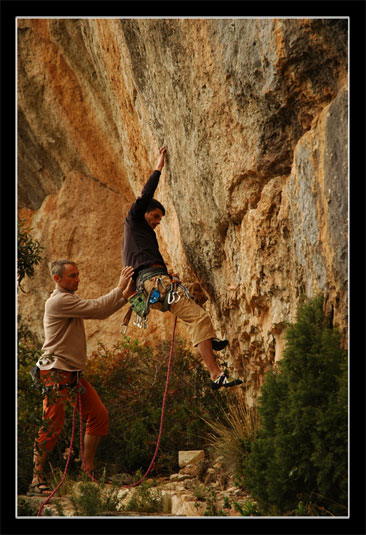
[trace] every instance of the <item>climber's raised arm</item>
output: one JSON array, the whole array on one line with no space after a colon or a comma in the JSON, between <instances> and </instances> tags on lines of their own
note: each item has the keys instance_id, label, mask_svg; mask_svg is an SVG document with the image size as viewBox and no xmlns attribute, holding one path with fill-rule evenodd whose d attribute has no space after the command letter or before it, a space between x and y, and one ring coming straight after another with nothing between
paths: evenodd
<instances>
[{"instance_id":1,"label":"climber's raised arm","mask_svg":"<svg viewBox=\"0 0 366 535\"><path fill-rule=\"evenodd\" d=\"M122 247L122 257L124 265L132 266L134 270L133 280L137 280L138 272L154 264L166 268L164 260L160 252L157 240L154 232L156 228L165 214L165 209L163 205L153 197L157 188L164 163L166 147L162 147L159 152L156 168L152 173L145 184L141 194L131 206L127 214L124 225L124 231Z\"/></svg>"},{"instance_id":2,"label":"climber's raised arm","mask_svg":"<svg viewBox=\"0 0 366 535\"><path fill-rule=\"evenodd\" d=\"M143 218L146 212L151 208L150 204L153 198L159 182L161 172L163 168L165 161L165 154L167 150L167 147L163 147L159 150L159 154L156 166L156 169L152 173L147 181L144 186L141 194L132 205L129 212L130 216L134 218Z\"/></svg>"}]
</instances>

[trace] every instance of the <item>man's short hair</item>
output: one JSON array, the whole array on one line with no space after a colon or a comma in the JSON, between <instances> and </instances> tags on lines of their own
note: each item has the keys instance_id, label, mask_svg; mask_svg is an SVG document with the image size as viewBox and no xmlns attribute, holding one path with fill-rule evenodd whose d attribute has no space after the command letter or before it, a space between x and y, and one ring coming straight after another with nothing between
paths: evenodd
<instances>
[{"instance_id":1,"label":"man's short hair","mask_svg":"<svg viewBox=\"0 0 366 535\"><path fill-rule=\"evenodd\" d=\"M53 261L50 265L50 270L52 277L57 274L60 278L62 278L66 264L71 264L77 266L76 262L66 259L61 259L59 260Z\"/></svg>"},{"instance_id":2,"label":"man's short hair","mask_svg":"<svg viewBox=\"0 0 366 535\"><path fill-rule=\"evenodd\" d=\"M165 209L163 205L158 201L155 199L151 199L148 204L146 211L147 212L149 212L157 208L161 210L164 217L165 213Z\"/></svg>"}]
</instances>

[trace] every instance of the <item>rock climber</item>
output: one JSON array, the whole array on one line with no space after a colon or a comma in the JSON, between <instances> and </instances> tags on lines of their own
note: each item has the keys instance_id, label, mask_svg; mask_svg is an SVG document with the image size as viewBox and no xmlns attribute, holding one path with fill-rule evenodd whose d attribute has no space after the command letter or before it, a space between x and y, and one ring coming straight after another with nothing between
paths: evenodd
<instances>
[{"instance_id":1,"label":"rock climber","mask_svg":"<svg viewBox=\"0 0 366 535\"><path fill-rule=\"evenodd\" d=\"M158 286L160 295L159 299L151 304L152 308L165 312L166 295L171 285L171 277L168 272L166 264L160 252L155 230L165 214L165 209L162 204L153 197L158 185L160 176L165 162L166 147L162 147L159 151L156 167L143 188L142 193L131 206L125 219L122 249L123 265L131 265L134 269L133 279L138 289L143 284L145 297L150 296L152 291ZM216 390L222 387L230 387L241 384L241 380L230 377L226 371L222 371L216 361L214 350L221 350L228 344L228 340L221 340L217 339L210 317L207 312L183 291L182 285L178 285L176 291L177 299L171 299L169 310L185 323L193 344L198 350L210 374L212 390Z\"/></svg>"},{"instance_id":2,"label":"rock climber","mask_svg":"<svg viewBox=\"0 0 366 535\"><path fill-rule=\"evenodd\" d=\"M43 422L34 443L33 478L27 494L31 496L47 496L52 492L45 480L44 467L47 456L53 449L63 428L65 416L65 402L77 403L72 394L79 391L81 395L82 418L87 421L84 439L84 463L83 470L93 474L95 453L102 436L108 434L108 413L94 388L82 375L86 362L86 340L83 319L105 319L117 311L126 304L131 292L133 268L128 265L122 269L117 286L107 294L95 299L83 299L76 294L79 282L79 272L77 264L71 260L63 259L51 262L51 274L56 283L55 289L45 304L44 323L45 340L42 349L42 354L37 363L38 379L43 385Z\"/></svg>"}]
</instances>

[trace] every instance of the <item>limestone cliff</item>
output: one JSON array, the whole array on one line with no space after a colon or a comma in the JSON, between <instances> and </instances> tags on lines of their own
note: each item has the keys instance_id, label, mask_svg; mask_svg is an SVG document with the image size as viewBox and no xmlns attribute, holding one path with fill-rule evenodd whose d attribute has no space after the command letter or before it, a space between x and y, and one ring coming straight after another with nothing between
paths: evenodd
<instances>
[{"instance_id":1,"label":"limestone cliff","mask_svg":"<svg viewBox=\"0 0 366 535\"><path fill-rule=\"evenodd\" d=\"M18 213L33 227L33 235L45 248L43 262L24 286L28 293L19 295L19 313L42 338L43 303L54 286L48 272L48 261L65 256L78 262L82 278L78 294L94 298L115 287L121 267L121 245L124 216L155 165L158 147L167 144L168 156L156 197L167 207L167 214L158 232L162 251L171 269L187 282L200 281L210 299L207 304L219 336L227 336L231 345L224 358L245 378L248 397L254 397L264 372L281 357L285 322L293 320L300 296L321 292L335 323L347 339L348 133L347 19L64 19L18 19ZM104 322L86 322L90 350L100 340L110 345L118 339L123 310ZM170 337L172 320L154 311L146 332L130 327L130 336Z\"/></svg>"}]
</instances>

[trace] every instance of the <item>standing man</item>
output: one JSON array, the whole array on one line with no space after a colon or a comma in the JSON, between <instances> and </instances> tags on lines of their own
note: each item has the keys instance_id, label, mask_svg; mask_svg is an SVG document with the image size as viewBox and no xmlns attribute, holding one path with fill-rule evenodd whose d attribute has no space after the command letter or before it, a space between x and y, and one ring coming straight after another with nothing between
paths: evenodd
<instances>
[{"instance_id":1,"label":"standing man","mask_svg":"<svg viewBox=\"0 0 366 535\"><path fill-rule=\"evenodd\" d=\"M160 297L158 301L152 302L151 307L162 311L166 311L166 295L171 285L171 278L168 273L167 268L158 246L155 230L165 214L165 210L162 204L153 198L164 165L167 148L163 146L160 150L156 167L143 188L141 196L132 204L125 220L122 250L123 264L130 265L134 268L134 279L138 288L143 284L145 296L149 301L153 289L159 286ZM241 384L241 380L230 377L220 369L216 361L213 349L219 350L227 345L227 341L217 340L211 320L207 312L186 295L178 284L176 291L176 299L170 299L169 310L184 322L191 337L193 345L198 349L211 377L211 385L214 390L224 387L229 387Z\"/></svg>"},{"instance_id":2,"label":"standing man","mask_svg":"<svg viewBox=\"0 0 366 535\"><path fill-rule=\"evenodd\" d=\"M44 467L47 456L53 449L63 428L65 416L64 408L66 401L71 399L72 388L81 390L82 418L87 421L84 441L84 468L89 472L93 471L95 453L102 436L108 434L108 413L97 393L88 381L81 376L86 363L86 340L83 319L105 319L121 308L127 301L132 283L133 267L123 267L117 287L107 294L96 299L83 299L76 294L79 282L79 271L76 263L70 260L57 260L51 264L51 274L56 283L56 288L46 302L44 318L45 341L42 349L43 353L37 363L41 379L47 393L43 401L43 423L35 442L33 479L28 491L29 496L48 496L51 492L44 478Z\"/></svg>"}]
</instances>

